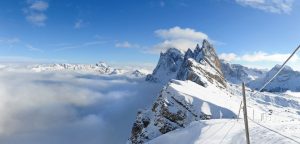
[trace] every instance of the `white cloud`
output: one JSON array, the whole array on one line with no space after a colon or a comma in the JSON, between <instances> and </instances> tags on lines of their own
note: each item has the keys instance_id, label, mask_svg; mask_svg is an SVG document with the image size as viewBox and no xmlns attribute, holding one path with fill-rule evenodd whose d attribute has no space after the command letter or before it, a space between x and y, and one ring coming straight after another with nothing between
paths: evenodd
<instances>
[{"instance_id":1,"label":"white cloud","mask_svg":"<svg viewBox=\"0 0 300 144\"><path fill-rule=\"evenodd\" d=\"M244 6L247 6L258 9L268 12L275 13L285 13L287 14L291 12L292 11L292 7L294 2L294 0L234 0L238 3Z\"/></svg>"},{"instance_id":2,"label":"white cloud","mask_svg":"<svg viewBox=\"0 0 300 144\"><path fill-rule=\"evenodd\" d=\"M147 52L153 53L157 53L162 52L168 49L169 48L173 47L183 51L185 51L189 48L193 49L195 48L197 43L201 43L203 39L209 39L209 38L205 33L197 31L193 29L189 28L182 28L177 26L169 29L160 29L155 31L155 34L164 41L155 45L150 49L149 48Z\"/></svg>"},{"instance_id":3,"label":"white cloud","mask_svg":"<svg viewBox=\"0 0 300 144\"><path fill-rule=\"evenodd\" d=\"M45 22L47 19L47 15L45 13L46 10L48 9L49 5L47 2L40 0L36 1L27 1L28 3L28 7L24 9L24 12L26 20L31 23L37 26L45 26Z\"/></svg>"},{"instance_id":4,"label":"white cloud","mask_svg":"<svg viewBox=\"0 0 300 144\"><path fill-rule=\"evenodd\" d=\"M115 47L122 48L138 48L141 47L137 44L133 44L128 42L129 41L123 41L125 42L117 43L116 42Z\"/></svg>"},{"instance_id":5,"label":"white cloud","mask_svg":"<svg viewBox=\"0 0 300 144\"><path fill-rule=\"evenodd\" d=\"M33 2L30 7L30 9L36 10L39 11L43 11L47 10L49 5L48 4L47 2L41 1L35 1L37 2Z\"/></svg>"},{"instance_id":6,"label":"white cloud","mask_svg":"<svg viewBox=\"0 0 300 144\"><path fill-rule=\"evenodd\" d=\"M192 48L196 47L196 45L198 42L199 41L194 41L187 39L176 39L172 40L165 40L162 42L152 47L150 51L147 52L151 53L155 53L154 54L158 53L163 52L170 48L176 48L182 51L184 51L188 50L188 48L194 49ZM199 42L200 43L200 40Z\"/></svg>"},{"instance_id":7,"label":"white cloud","mask_svg":"<svg viewBox=\"0 0 300 144\"><path fill-rule=\"evenodd\" d=\"M232 61L236 60L237 59L237 55L233 53L223 53L219 55L219 58L229 62Z\"/></svg>"},{"instance_id":8,"label":"white cloud","mask_svg":"<svg viewBox=\"0 0 300 144\"><path fill-rule=\"evenodd\" d=\"M47 144L56 143L66 143L79 144L86 143L90 144L107 143L125 143L130 134L131 128L136 116L136 112L140 108L151 105L160 89L160 85L145 82L144 79L132 79L121 76L101 76L97 74L53 73L32 73L8 72L0 71L0 133L0 143L20 143L24 144L39 143Z\"/></svg>"},{"instance_id":9,"label":"white cloud","mask_svg":"<svg viewBox=\"0 0 300 144\"><path fill-rule=\"evenodd\" d=\"M246 54L239 56L237 54L231 53L224 53L220 54L220 59L223 59L227 61L236 61L253 62L283 62L291 55L289 54L281 54L277 53L271 54L265 52L261 52L255 52L250 54ZM299 60L300 60L299 56L297 55L295 55L291 60L291 62L295 62Z\"/></svg>"},{"instance_id":10,"label":"white cloud","mask_svg":"<svg viewBox=\"0 0 300 144\"><path fill-rule=\"evenodd\" d=\"M189 28L181 28L177 26L169 29L160 29L155 31L155 34L160 37L164 39L184 39L195 40L199 40L208 39L208 37L205 33L199 32L196 31L196 30Z\"/></svg>"},{"instance_id":11,"label":"white cloud","mask_svg":"<svg viewBox=\"0 0 300 144\"><path fill-rule=\"evenodd\" d=\"M261 62L265 61L276 62L282 62L288 58L290 54L280 54L276 53L274 54L270 54L263 52L256 52L252 54L247 54L243 55L240 59L248 62ZM299 60L299 58L296 54L291 60L291 61L295 61Z\"/></svg>"},{"instance_id":12,"label":"white cloud","mask_svg":"<svg viewBox=\"0 0 300 144\"><path fill-rule=\"evenodd\" d=\"M234 53L223 53L219 55L220 59L222 59L232 63L242 64L242 65L255 68L266 69L266 68L269 69L276 65L277 64L283 64L283 63L290 55L291 54L274 53L272 54L264 52L255 52L253 53L241 55L238 55ZM294 69L299 71L300 69L299 62L300 64L300 58L297 54L293 56L293 58L286 64L292 67Z\"/></svg>"}]
</instances>

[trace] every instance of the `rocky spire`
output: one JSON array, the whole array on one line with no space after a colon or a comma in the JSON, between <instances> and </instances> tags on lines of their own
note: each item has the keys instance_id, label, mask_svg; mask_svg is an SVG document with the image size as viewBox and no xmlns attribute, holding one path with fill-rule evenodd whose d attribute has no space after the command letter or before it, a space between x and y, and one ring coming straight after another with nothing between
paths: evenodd
<instances>
[{"instance_id":1,"label":"rocky spire","mask_svg":"<svg viewBox=\"0 0 300 144\"><path fill-rule=\"evenodd\" d=\"M159 61L157 65L152 74L148 75L147 74L146 80L149 81L157 82L166 83L171 79L176 77L178 70L180 67L182 63L184 58L184 54L179 50L175 48L171 48L166 51L167 52L161 53Z\"/></svg>"}]
</instances>

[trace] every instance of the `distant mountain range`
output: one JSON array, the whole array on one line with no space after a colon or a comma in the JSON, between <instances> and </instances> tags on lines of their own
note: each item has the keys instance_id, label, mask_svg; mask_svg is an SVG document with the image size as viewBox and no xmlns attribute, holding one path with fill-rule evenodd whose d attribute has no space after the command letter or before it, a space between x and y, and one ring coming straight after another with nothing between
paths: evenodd
<instances>
[{"instance_id":1,"label":"distant mountain range","mask_svg":"<svg viewBox=\"0 0 300 144\"><path fill-rule=\"evenodd\" d=\"M87 73L99 74L110 75L123 75L137 77L145 77L148 73L148 71L144 69L126 69L114 68L103 62L98 62L100 63L92 64L69 64L65 63L55 64L45 64L25 65L0 65L0 71L18 71L23 70L21 71L41 72L66 72Z\"/></svg>"},{"instance_id":2,"label":"distant mountain range","mask_svg":"<svg viewBox=\"0 0 300 144\"><path fill-rule=\"evenodd\" d=\"M222 71L224 75L226 80L231 83L236 84L240 84L243 82L247 83L249 82L265 76L267 72L267 70L266 70L251 68L246 67L239 64L231 64L227 62L223 61L221 61L222 67Z\"/></svg>"},{"instance_id":3,"label":"distant mountain range","mask_svg":"<svg viewBox=\"0 0 300 144\"><path fill-rule=\"evenodd\" d=\"M285 66L284 68L274 80L268 85L266 87L263 91L274 92L284 92L288 90L295 91L300 91L300 72L294 70L290 67L289 66ZM276 72L280 69L281 65L277 65L274 67L264 75L264 76L254 80L255 81L251 81L246 85L249 87L256 90L260 89L263 85L264 84L272 78Z\"/></svg>"}]
</instances>

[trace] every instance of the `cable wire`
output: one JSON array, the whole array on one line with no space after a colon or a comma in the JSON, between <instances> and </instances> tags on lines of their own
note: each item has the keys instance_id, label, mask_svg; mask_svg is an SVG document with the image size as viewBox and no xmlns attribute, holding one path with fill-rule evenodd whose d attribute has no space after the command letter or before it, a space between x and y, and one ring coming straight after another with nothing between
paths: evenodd
<instances>
[{"instance_id":1,"label":"cable wire","mask_svg":"<svg viewBox=\"0 0 300 144\"><path fill-rule=\"evenodd\" d=\"M253 94L253 96L257 94L263 90L269 83L273 81L276 76L281 72L286 64L294 55L300 48L300 45L299 45L288 58L281 66L277 73L275 73L273 77L262 86L259 90L258 92L257 90L257 92Z\"/></svg>"}]
</instances>

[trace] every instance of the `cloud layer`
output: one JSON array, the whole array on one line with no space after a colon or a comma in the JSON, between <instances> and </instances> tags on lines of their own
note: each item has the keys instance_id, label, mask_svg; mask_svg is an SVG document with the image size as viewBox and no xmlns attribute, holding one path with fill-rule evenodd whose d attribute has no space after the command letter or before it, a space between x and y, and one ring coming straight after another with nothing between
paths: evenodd
<instances>
[{"instance_id":1,"label":"cloud layer","mask_svg":"<svg viewBox=\"0 0 300 144\"><path fill-rule=\"evenodd\" d=\"M294 0L236 0L236 2L244 6L247 6L258 9L268 12L275 13L280 13L278 14L284 13L288 14L289 13L292 11L292 7L294 2Z\"/></svg>"},{"instance_id":2,"label":"cloud layer","mask_svg":"<svg viewBox=\"0 0 300 144\"><path fill-rule=\"evenodd\" d=\"M160 86L153 84L147 83L142 79L136 79L119 76L110 76L88 75L68 73L40 73L0 72L0 94L1 98L0 103L0 143L20 143L24 144L41 143L45 144L56 143L66 143L79 144L86 143L90 144L107 143L125 143L130 133L133 122L138 108L143 108L151 103L160 90Z\"/></svg>"}]
</instances>

